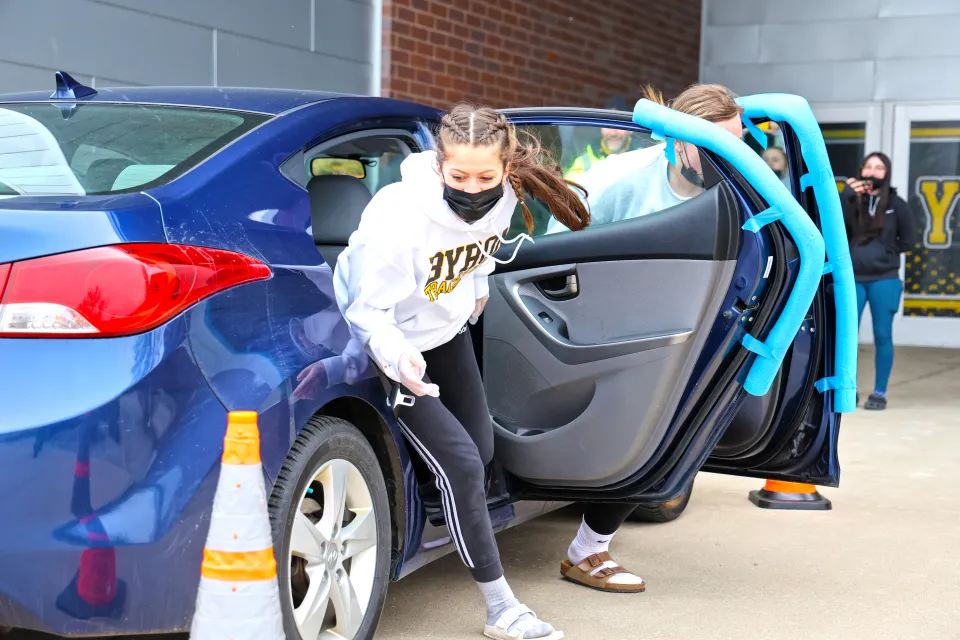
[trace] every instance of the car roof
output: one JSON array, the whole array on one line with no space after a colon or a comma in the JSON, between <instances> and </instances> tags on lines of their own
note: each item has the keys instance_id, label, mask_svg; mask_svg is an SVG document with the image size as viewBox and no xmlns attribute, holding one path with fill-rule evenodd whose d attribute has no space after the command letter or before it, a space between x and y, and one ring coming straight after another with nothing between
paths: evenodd
<instances>
[{"instance_id":1,"label":"car roof","mask_svg":"<svg viewBox=\"0 0 960 640\"><path fill-rule=\"evenodd\" d=\"M223 87L131 87L97 89L96 95L66 102L89 103L119 103L173 105L239 110L274 115L305 105L341 97L356 97L349 94L303 90ZM0 95L0 103L39 102L56 102L50 100L51 91L32 92Z\"/></svg>"}]
</instances>

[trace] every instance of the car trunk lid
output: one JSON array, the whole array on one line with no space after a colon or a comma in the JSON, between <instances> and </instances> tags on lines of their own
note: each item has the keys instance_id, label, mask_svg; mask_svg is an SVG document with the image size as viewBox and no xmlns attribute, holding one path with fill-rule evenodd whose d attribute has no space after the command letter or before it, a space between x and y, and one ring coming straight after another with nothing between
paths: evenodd
<instances>
[{"instance_id":1,"label":"car trunk lid","mask_svg":"<svg viewBox=\"0 0 960 640\"><path fill-rule=\"evenodd\" d=\"M166 241L160 207L152 198L142 193L128 193L117 195L95 196L23 196L0 199L0 264L94 247L121 243Z\"/></svg>"}]
</instances>

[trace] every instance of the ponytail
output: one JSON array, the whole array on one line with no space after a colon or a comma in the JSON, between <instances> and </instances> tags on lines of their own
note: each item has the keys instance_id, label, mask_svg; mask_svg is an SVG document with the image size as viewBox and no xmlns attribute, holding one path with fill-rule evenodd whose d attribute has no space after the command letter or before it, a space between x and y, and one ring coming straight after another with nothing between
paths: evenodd
<instances>
[{"instance_id":1,"label":"ponytail","mask_svg":"<svg viewBox=\"0 0 960 640\"><path fill-rule=\"evenodd\" d=\"M584 188L563 178L560 168L542 147L536 137L523 131L528 140L521 143L515 129L511 125L509 133L509 143L512 149L509 179L520 203L528 231L532 233L534 229L533 218L524 198L524 191L545 203L553 216L568 229L581 230L587 227L590 221L590 213L583 201L571 188L579 190L585 199L587 194Z\"/></svg>"}]
</instances>

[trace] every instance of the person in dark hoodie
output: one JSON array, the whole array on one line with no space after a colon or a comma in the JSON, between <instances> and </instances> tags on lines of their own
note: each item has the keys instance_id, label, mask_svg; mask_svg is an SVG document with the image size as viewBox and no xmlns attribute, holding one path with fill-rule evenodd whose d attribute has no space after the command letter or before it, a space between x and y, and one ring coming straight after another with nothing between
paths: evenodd
<instances>
[{"instance_id":1,"label":"person in dark hoodie","mask_svg":"<svg viewBox=\"0 0 960 640\"><path fill-rule=\"evenodd\" d=\"M899 275L902 254L912 249L916 241L915 219L907 202L898 196L895 189L890 186L891 162L888 156L877 151L866 156L861 166L859 178L849 178L841 196L846 227L855 276L859 319L866 305L870 305L876 350L875 361L876 372L874 390L864 405L866 410L884 410L887 404L886 391L894 359L892 332L893 319L899 307L904 285Z\"/></svg>"}]
</instances>

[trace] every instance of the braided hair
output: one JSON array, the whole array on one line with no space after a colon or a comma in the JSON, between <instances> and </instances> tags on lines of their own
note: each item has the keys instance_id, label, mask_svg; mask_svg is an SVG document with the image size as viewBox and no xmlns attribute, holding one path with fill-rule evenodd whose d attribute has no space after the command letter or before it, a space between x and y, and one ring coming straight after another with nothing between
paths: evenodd
<instances>
[{"instance_id":1,"label":"braided hair","mask_svg":"<svg viewBox=\"0 0 960 640\"><path fill-rule=\"evenodd\" d=\"M564 179L558 165L542 147L536 137L524 131L526 139L521 141L515 128L502 114L489 107L477 107L467 104L458 104L443 117L437 135L437 159L441 165L445 162L452 147L459 146L481 147L494 146L499 150L500 159L508 170L508 180L519 200L528 232L534 231L534 220L523 195L527 193L542 201L558 221L571 230L581 230L590 224L590 214L584 202L570 187L574 187L586 195L582 187Z\"/></svg>"}]
</instances>

